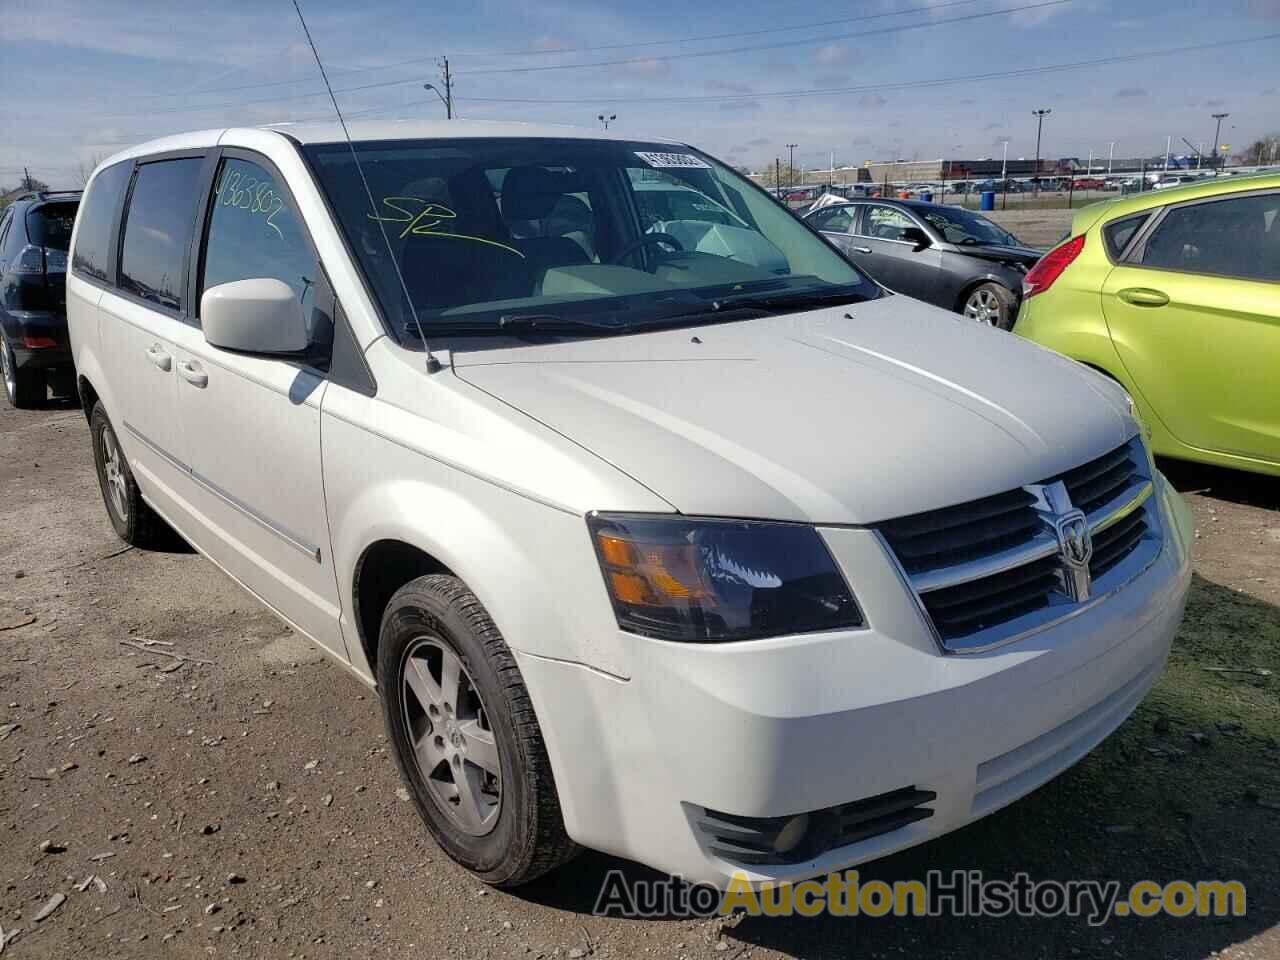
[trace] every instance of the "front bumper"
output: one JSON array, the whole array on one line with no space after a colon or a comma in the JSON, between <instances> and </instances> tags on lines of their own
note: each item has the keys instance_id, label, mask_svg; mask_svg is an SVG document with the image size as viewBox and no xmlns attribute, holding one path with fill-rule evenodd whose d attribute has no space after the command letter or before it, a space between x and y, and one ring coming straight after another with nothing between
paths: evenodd
<instances>
[{"instance_id":1,"label":"front bumper","mask_svg":"<svg viewBox=\"0 0 1280 960\"><path fill-rule=\"evenodd\" d=\"M1128 716L1159 676L1181 617L1190 580L1191 517L1179 498L1161 477L1157 484L1166 530L1163 549L1152 566L1107 601L1054 627L985 654L942 656L874 534L864 529L828 529L822 533L856 590L870 629L721 645L676 644L619 634L634 650L629 678L618 678L583 665L521 653L520 663L547 741L568 832L578 843L722 888L740 868L754 882L800 880L882 856L956 829L1023 796L1075 763ZM738 818L782 817L841 805L908 788L937 795L924 804L932 814L891 831L780 865L743 865L711 851L714 841L697 825L708 809Z\"/></svg>"}]
</instances>

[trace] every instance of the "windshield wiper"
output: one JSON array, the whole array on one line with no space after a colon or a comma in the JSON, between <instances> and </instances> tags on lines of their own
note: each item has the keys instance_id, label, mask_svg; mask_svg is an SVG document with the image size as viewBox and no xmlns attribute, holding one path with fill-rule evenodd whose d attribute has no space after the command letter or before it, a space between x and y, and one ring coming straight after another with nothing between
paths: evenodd
<instances>
[{"instance_id":1,"label":"windshield wiper","mask_svg":"<svg viewBox=\"0 0 1280 960\"><path fill-rule=\"evenodd\" d=\"M498 328L501 332L516 334L530 332L578 332L582 331L601 332L616 332L627 329L628 324L612 323L582 318L564 317L547 313L536 314L504 314L498 318Z\"/></svg>"},{"instance_id":2,"label":"windshield wiper","mask_svg":"<svg viewBox=\"0 0 1280 960\"><path fill-rule=\"evenodd\" d=\"M764 310L795 309L839 305L847 303L860 302L870 299L865 293L855 290L844 289L839 291L801 291L779 294L755 295L748 294L720 299L713 304L713 310L746 307L752 307Z\"/></svg>"}]
</instances>

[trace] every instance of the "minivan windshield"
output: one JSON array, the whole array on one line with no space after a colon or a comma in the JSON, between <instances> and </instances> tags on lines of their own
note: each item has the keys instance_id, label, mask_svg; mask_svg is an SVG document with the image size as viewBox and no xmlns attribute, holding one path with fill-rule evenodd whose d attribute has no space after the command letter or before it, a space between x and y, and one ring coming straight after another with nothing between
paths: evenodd
<instances>
[{"instance_id":1,"label":"minivan windshield","mask_svg":"<svg viewBox=\"0 0 1280 960\"><path fill-rule=\"evenodd\" d=\"M384 313L402 339L416 337L413 311L426 337L444 333L482 334L535 329L589 336L651 324L715 322L751 308L774 312L875 298L882 291L784 208L735 171L688 147L642 142L562 138L469 138L465 139L362 142L354 145L374 208L347 144L316 144L303 148Z\"/></svg>"}]
</instances>

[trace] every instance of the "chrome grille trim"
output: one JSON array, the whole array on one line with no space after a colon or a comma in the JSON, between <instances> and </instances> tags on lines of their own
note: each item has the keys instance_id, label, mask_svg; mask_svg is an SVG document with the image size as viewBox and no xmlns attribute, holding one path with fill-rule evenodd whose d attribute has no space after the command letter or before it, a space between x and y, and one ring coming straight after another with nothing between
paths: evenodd
<instances>
[{"instance_id":1,"label":"chrome grille trim","mask_svg":"<svg viewBox=\"0 0 1280 960\"><path fill-rule=\"evenodd\" d=\"M882 523L876 532L944 653L975 653L1018 640L1086 610L1142 573L1160 555L1162 536L1149 458L1139 436L1095 459L1040 483L964 504ZM949 537L963 530L963 540L947 539L945 549L921 549L921 538ZM995 518L985 553L980 537L984 518ZM1009 544L1009 529L1028 531L1021 542Z\"/></svg>"}]
</instances>

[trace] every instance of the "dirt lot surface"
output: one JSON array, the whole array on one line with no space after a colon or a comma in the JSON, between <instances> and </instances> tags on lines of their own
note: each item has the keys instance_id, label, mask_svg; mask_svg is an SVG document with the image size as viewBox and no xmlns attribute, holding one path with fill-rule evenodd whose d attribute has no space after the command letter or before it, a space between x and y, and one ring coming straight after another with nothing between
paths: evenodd
<instances>
[{"instance_id":1,"label":"dirt lot surface","mask_svg":"<svg viewBox=\"0 0 1280 960\"><path fill-rule=\"evenodd\" d=\"M1034 247L1048 248L1055 245L1063 239L1068 230L1075 211L1063 209L1036 210L1026 209L1007 209L987 212L983 214L1014 234L1022 242Z\"/></svg>"},{"instance_id":2,"label":"dirt lot surface","mask_svg":"<svg viewBox=\"0 0 1280 960\"><path fill-rule=\"evenodd\" d=\"M309 958L392 957L867 957L1280 957L1280 705L1280 484L1229 472L1180 469L1174 475L1195 509L1199 530L1194 591L1168 674L1120 731L1074 769L1019 803L939 842L863 867L863 879L922 877L927 869L978 869L991 877L1156 879L1236 878L1249 885L1248 914L1244 918L1116 920L1099 929L1074 919L605 919L591 913L602 879L615 866L640 879L653 874L591 852L517 894L487 889L438 853L402 792L386 746L374 693L298 638L198 555L177 545L170 551L123 550L108 523L95 481L85 420L72 405L19 413L0 402L0 923L4 958L220 957ZM1214 666L1264 668L1277 675L1212 672Z\"/></svg>"}]
</instances>

